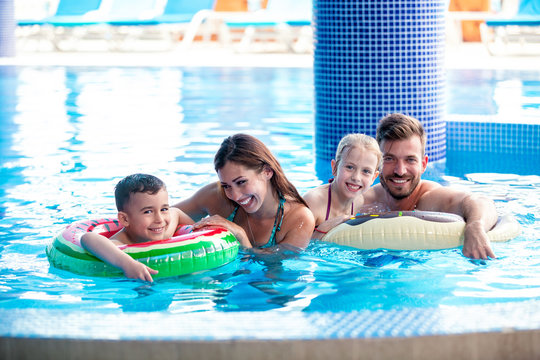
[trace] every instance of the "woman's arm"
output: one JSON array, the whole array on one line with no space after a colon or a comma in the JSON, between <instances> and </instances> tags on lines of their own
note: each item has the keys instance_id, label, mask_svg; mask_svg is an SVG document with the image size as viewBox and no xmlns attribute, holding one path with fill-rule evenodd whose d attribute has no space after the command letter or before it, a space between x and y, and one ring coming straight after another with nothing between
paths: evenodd
<instances>
[{"instance_id":1,"label":"woman's arm","mask_svg":"<svg viewBox=\"0 0 540 360\"><path fill-rule=\"evenodd\" d=\"M198 221L206 216L214 214L213 210L223 197L219 189L219 185L217 182L211 183L201 188L194 194L192 196L177 203L172 206L181 210L194 221Z\"/></svg>"},{"instance_id":2,"label":"woman's arm","mask_svg":"<svg viewBox=\"0 0 540 360\"><path fill-rule=\"evenodd\" d=\"M189 225L194 224L194 223L193 219L181 210L179 208L173 207L169 209L174 215L176 220L176 224L174 224L174 225L175 230L179 225Z\"/></svg>"},{"instance_id":3,"label":"woman's arm","mask_svg":"<svg viewBox=\"0 0 540 360\"><path fill-rule=\"evenodd\" d=\"M305 249L309 244L314 232L315 224L315 220L313 214L310 209L296 202L286 215L283 222L281 232L285 234L283 238L279 241L278 245L291 245L298 248Z\"/></svg>"},{"instance_id":4,"label":"woman's arm","mask_svg":"<svg viewBox=\"0 0 540 360\"><path fill-rule=\"evenodd\" d=\"M251 248L253 247L244 229L240 226L226 219L219 215L213 215L203 219L198 222L193 226L194 230L200 229L205 227L218 226L223 227L229 230L236 238L244 248Z\"/></svg>"}]
</instances>

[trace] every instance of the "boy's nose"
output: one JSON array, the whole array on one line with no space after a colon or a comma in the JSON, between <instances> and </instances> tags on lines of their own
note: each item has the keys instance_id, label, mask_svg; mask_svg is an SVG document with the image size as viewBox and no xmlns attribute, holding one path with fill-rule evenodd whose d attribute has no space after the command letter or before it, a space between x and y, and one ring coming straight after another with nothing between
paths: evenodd
<instances>
[{"instance_id":1,"label":"boy's nose","mask_svg":"<svg viewBox=\"0 0 540 360\"><path fill-rule=\"evenodd\" d=\"M156 212L154 217L154 221L157 223L161 223L163 220L163 214L160 212Z\"/></svg>"}]
</instances>

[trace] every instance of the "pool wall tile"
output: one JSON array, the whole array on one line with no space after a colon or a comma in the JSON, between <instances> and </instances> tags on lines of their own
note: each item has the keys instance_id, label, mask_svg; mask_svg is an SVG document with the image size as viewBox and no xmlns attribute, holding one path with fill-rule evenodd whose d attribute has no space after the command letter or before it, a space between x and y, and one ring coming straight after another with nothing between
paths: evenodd
<instances>
[{"instance_id":1,"label":"pool wall tile","mask_svg":"<svg viewBox=\"0 0 540 360\"><path fill-rule=\"evenodd\" d=\"M415 117L422 122L428 135L427 153L432 160L445 159L446 129L443 117L445 98L445 80L443 68L445 22L444 18L445 2L408 0L397 1L314 0L313 5L315 110L315 146L317 159L326 162L333 158L339 140L348 133L359 132L374 136L379 119L390 113L399 112Z\"/></svg>"}]
</instances>

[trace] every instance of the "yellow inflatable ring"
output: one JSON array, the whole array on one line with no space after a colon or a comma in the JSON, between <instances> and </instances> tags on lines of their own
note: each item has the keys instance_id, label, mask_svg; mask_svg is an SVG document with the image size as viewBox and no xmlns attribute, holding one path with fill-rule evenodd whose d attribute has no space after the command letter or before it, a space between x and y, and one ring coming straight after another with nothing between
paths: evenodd
<instances>
[{"instance_id":1,"label":"yellow inflatable ring","mask_svg":"<svg viewBox=\"0 0 540 360\"><path fill-rule=\"evenodd\" d=\"M363 249L377 249L381 248L397 250L433 250L453 248L463 245L465 223L462 217L454 214L422 211L396 211L386 213L357 216L335 227L324 236L321 240L343 245ZM499 217L497 224L487 233L491 242L504 242L516 237L522 232L519 223L510 214Z\"/></svg>"}]
</instances>

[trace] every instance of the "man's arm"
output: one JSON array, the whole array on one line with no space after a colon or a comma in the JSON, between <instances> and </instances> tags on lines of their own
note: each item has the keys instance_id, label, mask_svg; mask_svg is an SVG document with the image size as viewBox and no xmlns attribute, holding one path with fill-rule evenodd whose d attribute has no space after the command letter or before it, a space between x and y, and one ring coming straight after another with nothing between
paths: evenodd
<instances>
[{"instance_id":1,"label":"man's arm","mask_svg":"<svg viewBox=\"0 0 540 360\"><path fill-rule=\"evenodd\" d=\"M496 257L491 248L489 239L487 233L495 224L498 217L494 202L490 199L486 197L469 193L446 187L440 186L433 189L425 193L421 198L417 205L418 210L446 212L457 214L461 216L465 219L466 223L464 238L464 243L462 251L464 256L476 259L487 259Z\"/></svg>"}]
</instances>

